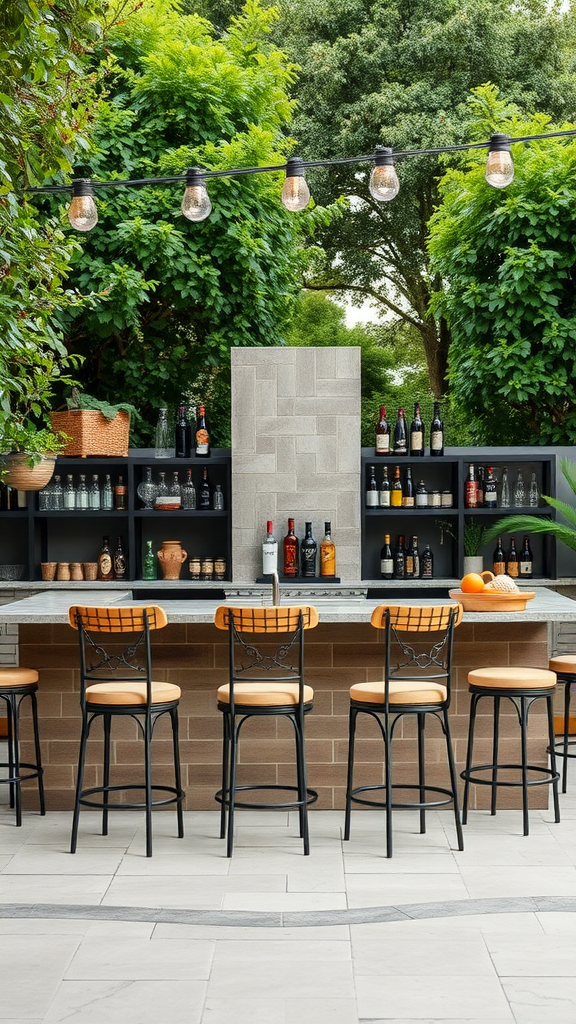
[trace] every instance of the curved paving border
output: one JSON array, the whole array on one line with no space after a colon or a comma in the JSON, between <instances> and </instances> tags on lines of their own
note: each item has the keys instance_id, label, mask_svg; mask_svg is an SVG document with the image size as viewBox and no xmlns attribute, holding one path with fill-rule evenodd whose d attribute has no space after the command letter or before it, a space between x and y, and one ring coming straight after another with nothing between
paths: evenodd
<instances>
[{"instance_id":1,"label":"curved paving border","mask_svg":"<svg viewBox=\"0 0 576 1024\"><path fill-rule=\"evenodd\" d=\"M68 919L145 922L191 925L239 927L305 927L377 923L511 913L557 912L576 913L576 898L562 897L516 897L450 901L328 911L294 912L209 911L165 908L142 908L94 905L24 904L4 904L0 906L0 918L37 919Z\"/></svg>"}]
</instances>

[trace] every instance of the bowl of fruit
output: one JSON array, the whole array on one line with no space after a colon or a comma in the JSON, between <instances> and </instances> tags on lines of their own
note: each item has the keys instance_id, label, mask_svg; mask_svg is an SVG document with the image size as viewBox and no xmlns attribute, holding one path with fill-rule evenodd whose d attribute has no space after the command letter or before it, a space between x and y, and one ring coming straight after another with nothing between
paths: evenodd
<instances>
[{"instance_id":1,"label":"bowl of fruit","mask_svg":"<svg viewBox=\"0 0 576 1024\"><path fill-rule=\"evenodd\" d=\"M490 571L479 573L469 573L461 579L460 589L450 591L449 596L460 603L465 611L525 611L527 602L536 596L535 592L520 589L512 578L504 574L496 576Z\"/></svg>"}]
</instances>

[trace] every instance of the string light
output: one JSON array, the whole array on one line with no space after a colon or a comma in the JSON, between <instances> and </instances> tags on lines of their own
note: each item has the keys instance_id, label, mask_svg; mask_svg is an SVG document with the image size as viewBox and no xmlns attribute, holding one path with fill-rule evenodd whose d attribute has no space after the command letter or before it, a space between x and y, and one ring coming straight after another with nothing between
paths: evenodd
<instances>
[{"instance_id":1,"label":"string light","mask_svg":"<svg viewBox=\"0 0 576 1024\"><path fill-rule=\"evenodd\" d=\"M39 194L73 193L68 213L69 221L75 229L86 232L92 229L99 220L94 197L95 191L125 187L164 186L185 182L185 190L181 208L183 216L194 222L201 222L209 216L212 208L206 186L206 179L275 172L285 172L285 179L282 191L282 204L290 211L304 210L310 201L310 192L304 176L307 169L365 162L372 162L374 166L370 175L369 190L374 200L388 202L397 195L400 187L394 164L396 160L417 156L462 152L479 149L489 149L485 173L486 181L495 188L505 188L514 178L514 169L511 153L511 144L551 138L575 138L576 128L511 138L503 133L494 133L488 141L417 150L394 151L389 147L377 146L372 154L322 160L305 161L298 157L291 157L284 163L279 165L231 169L215 171L192 167L182 174L165 177L104 181L96 181L85 178L75 179L71 184L27 187L21 191Z\"/></svg>"}]
</instances>

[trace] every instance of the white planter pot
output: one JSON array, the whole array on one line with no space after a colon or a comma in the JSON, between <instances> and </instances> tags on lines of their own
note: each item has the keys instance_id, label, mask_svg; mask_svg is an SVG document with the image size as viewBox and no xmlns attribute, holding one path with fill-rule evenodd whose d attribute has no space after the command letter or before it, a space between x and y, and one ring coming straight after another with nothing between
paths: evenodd
<instances>
[{"instance_id":1,"label":"white planter pot","mask_svg":"<svg viewBox=\"0 0 576 1024\"><path fill-rule=\"evenodd\" d=\"M483 569L483 556L465 556L464 558L463 569L464 575L471 573L482 573Z\"/></svg>"}]
</instances>

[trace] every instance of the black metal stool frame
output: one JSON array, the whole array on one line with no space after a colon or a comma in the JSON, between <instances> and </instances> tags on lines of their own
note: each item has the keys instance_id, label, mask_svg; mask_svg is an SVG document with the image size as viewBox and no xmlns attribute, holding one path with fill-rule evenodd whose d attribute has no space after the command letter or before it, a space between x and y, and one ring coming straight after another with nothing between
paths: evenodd
<instances>
[{"instance_id":1,"label":"black metal stool frame","mask_svg":"<svg viewBox=\"0 0 576 1024\"><path fill-rule=\"evenodd\" d=\"M109 609L85 609L75 608L70 610L79 633L82 725L70 851L76 853L80 810L82 805L102 810L102 835L108 835L108 814L110 810L145 809L146 843L146 857L152 857L152 809L176 802L178 833L180 839L184 834L182 802L186 796L182 788L179 746L178 701L152 702L151 650L150 629L159 627L150 622L149 610L144 608L122 609L140 614L142 628L139 636L119 654L109 655L100 642L96 644L91 633L100 631L86 628L83 612L105 613ZM112 716L130 716L137 723L144 741L144 783L110 785L110 745ZM152 738L156 722L167 713L170 717L172 729L175 783L173 787L152 783ZM133 683L138 676L146 683L146 702L135 704L110 704L90 703L85 686L100 682ZM103 720L104 747L103 766L103 785L83 790L86 747L93 722L101 716ZM109 802L109 793L144 789L144 801L124 803ZM135 631L126 624L122 629L110 629L111 634ZM144 665L138 665L135 660L140 649L144 650ZM88 650L99 660L94 664L88 665L86 656ZM98 793L103 794L100 801L88 799ZM162 798L154 798L153 793L170 794Z\"/></svg>"},{"instance_id":2,"label":"black metal stool frame","mask_svg":"<svg viewBox=\"0 0 576 1024\"><path fill-rule=\"evenodd\" d=\"M564 732L562 741L559 743L554 736L554 750L556 757L563 757L562 776L562 792L564 795L567 791L567 780L568 758L576 758L576 753L571 752L567 749L576 745L576 740L569 740L569 725L571 694L571 685L576 682L576 673L557 672L557 684L564 684ZM550 746L547 752L551 752Z\"/></svg>"},{"instance_id":3,"label":"black metal stool frame","mask_svg":"<svg viewBox=\"0 0 576 1024\"><path fill-rule=\"evenodd\" d=\"M42 763L39 732L36 693L38 689L37 683L29 683L0 685L0 696L6 704L7 716L7 735L8 761L0 763L0 768L8 768L8 777L0 779L0 783L9 785L10 807L15 810L16 826L22 826L22 812L21 783L30 779L37 778L40 804L40 813L43 817L46 813ZM21 704L26 697L30 698L31 705L36 763L25 762L20 759L20 729L19 724ZM30 769L25 774L22 769Z\"/></svg>"},{"instance_id":4,"label":"black metal stool frame","mask_svg":"<svg viewBox=\"0 0 576 1024\"><path fill-rule=\"evenodd\" d=\"M461 852L464 847L458 799L457 777L454 760L448 713L450 702L450 690L454 626L461 618L461 612L457 607L450 610L444 638L433 646L430 652L417 654L407 642L400 638L391 618L391 608L382 609L385 653L384 703L380 705L351 699L349 722L349 744L344 839L350 840L352 802L386 809L386 857L393 856L392 809L420 809L420 834L426 833L426 810L453 804L458 847ZM383 739L385 756L384 761L385 780L383 784L353 787L354 758L357 717L359 713L367 714L377 722ZM418 784L392 784L392 742L396 725L404 715L416 716L418 731ZM431 713L439 721L446 741L447 757L451 789L427 785L425 777L425 717ZM447 698L443 703L419 704L389 704L389 683L393 681L412 681L416 689L419 682L442 680L447 689ZM442 668L439 673L419 676L402 674L409 666L423 668L432 665ZM394 639L408 660L392 669L391 662L391 644ZM419 801L393 801L394 789L418 791ZM385 801L361 798L358 793L385 790ZM438 800L426 800L426 793L434 793L446 798Z\"/></svg>"},{"instance_id":5,"label":"black metal stool frame","mask_svg":"<svg viewBox=\"0 0 576 1024\"><path fill-rule=\"evenodd\" d=\"M524 689L483 686L479 687L471 683L469 687L471 699L466 767L460 777L465 781L462 816L463 824L467 823L469 792L470 783L491 786L491 815L496 815L498 786L522 789L523 835L529 835L528 791L530 787L541 785L552 785L555 818L557 824L560 820L558 786L559 774L556 769L554 746L554 726L553 703L555 687L548 687ZM529 711L533 703L539 699L546 699L550 749L550 768L527 764L527 727ZM504 698L510 700L516 710L520 727L521 749L521 764L498 763L500 701ZM475 721L478 703L484 697L494 698L492 763L483 765L472 765ZM498 780L498 770L518 770L521 774L521 780ZM491 779L475 778L477 772L491 771ZM528 771L545 777L528 780Z\"/></svg>"},{"instance_id":6,"label":"black metal stool frame","mask_svg":"<svg viewBox=\"0 0 576 1024\"><path fill-rule=\"evenodd\" d=\"M296 630L273 653L262 655L253 641L253 634L247 629L239 629L232 608L225 610L228 622L230 702L217 701L223 716L222 786L214 798L221 804L220 837L227 839L227 857L233 854L235 808L266 809L298 808L300 837L303 841L303 855L309 855L310 847L307 808L318 799L318 792L308 787L304 743L304 718L312 710L313 704L304 702L304 615L300 609ZM296 786L257 783L238 786L236 782L238 747L241 729L249 718L281 716L290 720L294 728L296 760ZM297 705L244 705L236 701L233 684L241 682L255 682L265 684L267 680L263 673L270 673L270 682L277 683L286 682L299 684ZM237 799L235 794L254 790L278 790L297 793L297 799L270 803L255 803ZM261 630L263 640L281 630ZM246 657L246 665L237 665L238 651ZM296 665L288 664L288 657L296 652ZM244 640L243 632L251 634L251 643ZM288 608L278 608L279 612L289 612ZM245 613L250 613L251 609L241 609Z\"/></svg>"}]
</instances>

